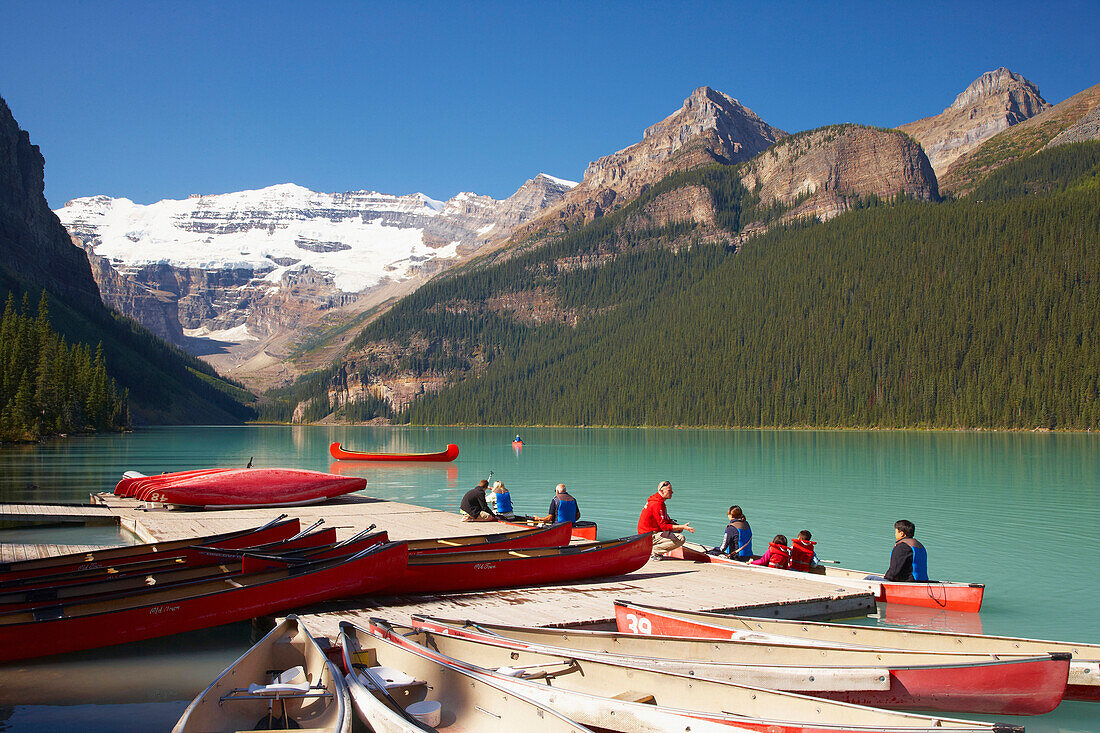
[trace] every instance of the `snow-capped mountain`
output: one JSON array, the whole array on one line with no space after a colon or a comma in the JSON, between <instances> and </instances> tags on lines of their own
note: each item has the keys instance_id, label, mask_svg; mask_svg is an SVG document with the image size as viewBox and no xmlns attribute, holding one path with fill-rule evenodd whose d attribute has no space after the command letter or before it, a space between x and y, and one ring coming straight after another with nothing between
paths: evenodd
<instances>
[{"instance_id":1,"label":"snow-capped mountain","mask_svg":"<svg viewBox=\"0 0 1100 733\"><path fill-rule=\"evenodd\" d=\"M487 242L505 237L513 228L560 199L575 183L540 173L505 201L463 192L445 202L420 194L398 196L370 191L320 193L289 183L261 189L140 205L124 198L97 196L75 199L55 213L89 255L105 302L141 322L163 337L202 352L206 347L186 337L210 337L229 343L268 342L314 324L319 316L334 308L353 308L372 292L435 272Z\"/></svg>"}]
</instances>

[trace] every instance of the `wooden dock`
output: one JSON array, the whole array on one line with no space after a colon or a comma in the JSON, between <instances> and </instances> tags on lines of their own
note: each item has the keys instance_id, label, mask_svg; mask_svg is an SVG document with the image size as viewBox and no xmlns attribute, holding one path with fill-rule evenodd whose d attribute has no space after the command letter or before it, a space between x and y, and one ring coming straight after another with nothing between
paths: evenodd
<instances>
[{"instance_id":1,"label":"wooden dock","mask_svg":"<svg viewBox=\"0 0 1100 733\"><path fill-rule=\"evenodd\" d=\"M23 503L0 504L0 522L62 522L89 523L98 521L107 522L117 521L117 517L108 507L92 505Z\"/></svg>"},{"instance_id":2,"label":"wooden dock","mask_svg":"<svg viewBox=\"0 0 1100 733\"><path fill-rule=\"evenodd\" d=\"M872 594L841 587L819 576L794 573L787 576L754 572L743 568L677 560L651 561L629 575L561 585L469 593L365 598L296 610L315 635L335 639L340 620L363 624L373 615L404 624L413 613L473 620L531 625L606 627L614 620L612 601L622 599L701 610L723 610L785 618L817 618L862 615L876 609ZM319 505L287 509L255 509L216 511L181 511L147 510L141 502L108 494L96 494L88 515L100 519L105 513L144 542L200 536L255 527L285 513L298 517L304 528L320 518L343 539L372 525L388 531L393 540L485 534L503 531L497 523L464 523L458 514L356 495ZM0 544L0 557L16 551ZM37 546L22 546L24 554Z\"/></svg>"}]
</instances>

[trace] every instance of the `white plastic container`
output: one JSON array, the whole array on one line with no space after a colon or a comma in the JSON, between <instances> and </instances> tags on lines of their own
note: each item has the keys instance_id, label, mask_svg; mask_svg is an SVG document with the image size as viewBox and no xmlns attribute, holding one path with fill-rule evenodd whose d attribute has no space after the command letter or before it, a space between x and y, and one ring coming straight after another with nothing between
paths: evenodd
<instances>
[{"instance_id":1,"label":"white plastic container","mask_svg":"<svg viewBox=\"0 0 1100 733\"><path fill-rule=\"evenodd\" d=\"M425 700L410 704L406 709L407 712L421 722L431 727L435 727L439 725L441 721L441 702L430 700Z\"/></svg>"}]
</instances>

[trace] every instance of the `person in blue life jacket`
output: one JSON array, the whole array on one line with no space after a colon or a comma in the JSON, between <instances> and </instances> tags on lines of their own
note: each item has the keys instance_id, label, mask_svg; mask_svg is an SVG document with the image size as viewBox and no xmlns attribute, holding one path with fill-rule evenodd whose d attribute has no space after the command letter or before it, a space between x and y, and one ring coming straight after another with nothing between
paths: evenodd
<instances>
[{"instance_id":1,"label":"person in blue life jacket","mask_svg":"<svg viewBox=\"0 0 1100 733\"><path fill-rule=\"evenodd\" d=\"M492 490L487 498L491 507L498 517L508 520L514 519L514 513L510 493L501 481L496 481L492 486Z\"/></svg>"},{"instance_id":2,"label":"person in blue life jacket","mask_svg":"<svg viewBox=\"0 0 1100 733\"><path fill-rule=\"evenodd\" d=\"M567 522L574 523L581 517L577 500L567 492L566 487L562 482L555 487L555 495L550 504L548 516L535 518L538 522Z\"/></svg>"},{"instance_id":3,"label":"person in blue life jacket","mask_svg":"<svg viewBox=\"0 0 1100 733\"><path fill-rule=\"evenodd\" d=\"M744 515L742 510L737 504L729 508L728 513L729 523L725 529L723 540L718 552L733 559L744 561L749 561L753 559L752 542L752 530Z\"/></svg>"},{"instance_id":4,"label":"person in blue life jacket","mask_svg":"<svg viewBox=\"0 0 1100 733\"><path fill-rule=\"evenodd\" d=\"M884 580L894 581L925 582L929 580L927 568L927 552L923 545L914 538L915 532L915 525L910 521L902 519L895 523L895 533L896 543L892 552L889 567L886 573L882 576Z\"/></svg>"}]
</instances>

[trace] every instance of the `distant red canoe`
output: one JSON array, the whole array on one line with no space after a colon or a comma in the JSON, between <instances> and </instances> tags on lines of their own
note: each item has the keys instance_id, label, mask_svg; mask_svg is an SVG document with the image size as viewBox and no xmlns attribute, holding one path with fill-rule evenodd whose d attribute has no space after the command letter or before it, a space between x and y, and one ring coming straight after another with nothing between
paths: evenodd
<instances>
[{"instance_id":1,"label":"distant red canoe","mask_svg":"<svg viewBox=\"0 0 1100 733\"><path fill-rule=\"evenodd\" d=\"M387 461L434 462L446 462L453 461L459 455L459 447L454 444L448 444L444 451L429 453L370 453L344 450L339 442L330 443L330 453L333 458L340 460Z\"/></svg>"},{"instance_id":2,"label":"distant red canoe","mask_svg":"<svg viewBox=\"0 0 1100 733\"><path fill-rule=\"evenodd\" d=\"M154 503L193 507L238 508L299 506L323 502L334 497L360 490L366 486L366 479L297 469L246 469L229 470L166 481L142 489L134 497L140 500Z\"/></svg>"}]
</instances>

